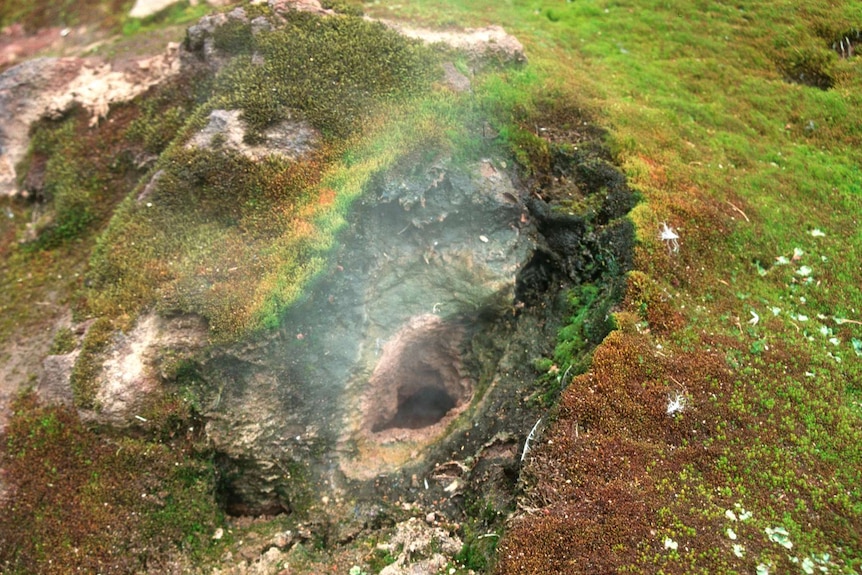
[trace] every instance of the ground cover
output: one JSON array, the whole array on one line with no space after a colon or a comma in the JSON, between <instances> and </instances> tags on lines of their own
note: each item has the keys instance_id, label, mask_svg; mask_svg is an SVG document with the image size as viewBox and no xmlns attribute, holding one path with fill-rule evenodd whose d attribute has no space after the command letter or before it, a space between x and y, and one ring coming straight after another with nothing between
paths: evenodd
<instances>
[{"instance_id":1,"label":"ground cover","mask_svg":"<svg viewBox=\"0 0 862 575\"><path fill-rule=\"evenodd\" d=\"M831 51L832 40L858 23L858 9L809 3L739 3L731 7L694 3L608 2L440 3L389 9L441 24L439 13L452 21L505 22L524 41L543 82L579 95L610 129L610 144L644 201L632 214L642 240L628 296L617 317L620 328L598 349L589 372L575 379L564 392L556 422L528 467L523 515L500 546L498 573L676 572L855 572L860 563L859 420L859 231L858 60ZM565 373L566 364L553 364L554 373ZM830 82L801 83L814 76Z\"/></svg>"},{"instance_id":2,"label":"ground cover","mask_svg":"<svg viewBox=\"0 0 862 575\"><path fill-rule=\"evenodd\" d=\"M436 26L501 23L524 43L531 62L526 69L496 76L475 87L475 99L450 95L393 109L394 118L361 148L333 150L329 159L343 166L321 189L353 189L386 158L384 143L411 141L417 113L433 138L463 138L465 149L482 141L457 126L464 109L496 112L496 127L519 155L526 171L546 156L541 136L555 127L555 118L539 114L541 94L569 100L609 130L607 143L644 200L632 216L640 238L635 272L629 278L628 295L615 317L618 328L597 351L589 370L568 383L567 339L583 335L578 329L562 334L561 351L549 360L547 381L566 387L553 425L529 454L522 506L499 550L497 572L572 573L617 572L858 572L862 567L862 436L862 375L860 183L860 61L831 50L836 38L862 25L859 7L808 2L739 3L730 6L683 2L459 2L453 0L403 4L377 2L364 6L370 14L411 19ZM3 291L37 298L42 281L53 287L66 250L80 249L80 243L63 241L32 256L7 276ZM4 221L4 250L12 254L17 228ZM98 216L68 220L81 229L100 229ZM32 281L37 291L22 292L15 282Z\"/></svg>"}]
</instances>

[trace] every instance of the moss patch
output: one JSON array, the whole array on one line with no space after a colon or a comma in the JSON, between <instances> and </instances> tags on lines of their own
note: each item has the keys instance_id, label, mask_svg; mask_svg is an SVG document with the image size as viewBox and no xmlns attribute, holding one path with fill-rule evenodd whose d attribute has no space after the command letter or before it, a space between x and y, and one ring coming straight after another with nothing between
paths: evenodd
<instances>
[{"instance_id":1,"label":"moss patch","mask_svg":"<svg viewBox=\"0 0 862 575\"><path fill-rule=\"evenodd\" d=\"M87 429L69 409L40 406L31 394L15 401L15 414L2 438L0 448L10 499L0 519L3 537L0 541L0 565L5 573L66 573L78 570L96 572L134 572L174 560L180 551L199 558L208 551L211 535L221 518L213 502L214 474L205 452L196 450L194 433L188 431L195 424L184 409L174 410L182 423L180 432L151 435L135 439Z\"/></svg>"}]
</instances>

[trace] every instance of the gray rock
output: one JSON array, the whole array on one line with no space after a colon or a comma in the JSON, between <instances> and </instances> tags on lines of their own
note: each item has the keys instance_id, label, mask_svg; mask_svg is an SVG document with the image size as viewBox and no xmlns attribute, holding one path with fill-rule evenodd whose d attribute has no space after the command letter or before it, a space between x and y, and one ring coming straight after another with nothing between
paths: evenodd
<instances>
[{"instance_id":1,"label":"gray rock","mask_svg":"<svg viewBox=\"0 0 862 575\"><path fill-rule=\"evenodd\" d=\"M43 368L41 376L35 390L40 399L47 404L63 405L71 407L74 403L74 399L71 384L71 374L78 356L79 351L63 355L48 355L43 362Z\"/></svg>"}]
</instances>

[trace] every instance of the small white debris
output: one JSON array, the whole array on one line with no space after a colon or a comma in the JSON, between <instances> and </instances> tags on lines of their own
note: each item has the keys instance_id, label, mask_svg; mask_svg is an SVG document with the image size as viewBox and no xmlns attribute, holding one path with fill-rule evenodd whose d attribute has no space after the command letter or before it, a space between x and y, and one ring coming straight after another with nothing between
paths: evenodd
<instances>
[{"instance_id":1,"label":"small white debris","mask_svg":"<svg viewBox=\"0 0 862 575\"><path fill-rule=\"evenodd\" d=\"M750 311L752 318L747 322L753 326L758 324L760 318L758 314L753 310Z\"/></svg>"},{"instance_id":2,"label":"small white debris","mask_svg":"<svg viewBox=\"0 0 862 575\"><path fill-rule=\"evenodd\" d=\"M825 237L826 235L824 232L817 228L810 230L809 234L814 237Z\"/></svg>"},{"instance_id":3,"label":"small white debris","mask_svg":"<svg viewBox=\"0 0 862 575\"><path fill-rule=\"evenodd\" d=\"M146 205L147 208L149 208L153 206L152 202L147 202Z\"/></svg>"},{"instance_id":4,"label":"small white debris","mask_svg":"<svg viewBox=\"0 0 862 575\"><path fill-rule=\"evenodd\" d=\"M744 557L745 549L742 545L738 544L733 544L732 548L733 552L736 557L740 558Z\"/></svg>"},{"instance_id":5,"label":"small white debris","mask_svg":"<svg viewBox=\"0 0 862 575\"><path fill-rule=\"evenodd\" d=\"M756 570L756 575L769 575L770 571L768 566L765 564L761 563L757 565Z\"/></svg>"},{"instance_id":6,"label":"small white debris","mask_svg":"<svg viewBox=\"0 0 862 575\"><path fill-rule=\"evenodd\" d=\"M795 271L796 275L798 275L802 277L807 277L811 275L812 271L812 269L808 266L804 266L805 265L802 266Z\"/></svg>"},{"instance_id":7,"label":"small white debris","mask_svg":"<svg viewBox=\"0 0 862 575\"><path fill-rule=\"evenodd\" d=\"M133 416L138 420L142 422L146 422L149 421L145 418L141 416L137 415Z\"/></svg>"},{"instance_id":8,"label":"small white debris","mask_svg":"<svg viewBox=\"0 0 862 575\"><path fill-rule=\"evenodd\" d=\"M789 533L782 527L777 527L775 528L766 528L765 531L770 541L774 542L789 550L793 547L793 543L789 540Z\"/></svg>"},{"instance_id":9,"label":"small white debris","mask_svg":"<svg viewBox=\"0 0 862 575\"><path fill-rule=\"evenodd\" d=\"M792 261L796 261L799 260L803 256L805 252L801 249L795 246L793 254Z\"/></svg>"},{"instance_id":10,"label":"small white debris","mask_svg":"<svg viewBox=\"0 0 862 575\"><path fill-rule=\"evenodd\" d=\"M675 392L675 394L668 397L668 403L667 407L666 412L668 416L672 416L676 414L684 411L686 406L686 400L685 396L678 392Z\"/></svg>"},{"instance_id":11,"label":"small white debris","mask_svg":"<svg viewBox=\"0 0 862 575\"><path fill-rule=\"evenodd\" d=\"M778 316L780 314L781 310L781 308L773 306L770 309L774 316Z\"/></svg>"},{"instance_id":12,"label":"small white debris","mask_svg":"<svg viewBox=\"0 0 862 575\"><path fill-rule=\"evenodd\" d=\"M665 549L676 550L678 549L678 543L670 538L671 537L666 537L664 541L664 547Z\"/></svg>"},{"instance_id":13,"label":"small white debris","mask_svg":"<svg viewBox=\"0 0 862 575\"><path fill-rule=\"evenodd\" d=\"M731 528L727 528L726 533L727 537L732 540L736 540L737 538L737 534Z\"/></svg>"},{"instance_id":14,"label":"small white debris","mask_svg":"<svg viewBox=\"0 0 862 575\"><path fill-rule=\"evenodd\" d=\"M484 235L480 235L479 238L483 243L488 243L489 241L488 237L487 237Z\"/></svg>"},{"instance_id":15,"label":"small white debris","mask_svg":"<svg viewBox=\"0 0 862 575\"><path fill-rule=\"evenodd\" d=\"M667 223L662 223L662 227L660 233L660 240L667 242L669 251L674 252L674 253L679 251L679 243L678 241L680 237L674 229L673 227L667 225Z\"/></svg>"},{"instance_id":16,"label":"small white debris","mask_svg":"<svg viewBox=\"0 0 862 575\"><path fill-rule=\"evenodd\" d=\"M776 262L776 265L787 265L791 262L790 261L787 257L782 255L775 258Z\"/></svg>"},{"instance_id":17,"label":"small white debris","mask_svg":"<svg viewBox=\"0 0 862 575\"><path fill-rule=\"evenodd\" d=\"M220 540L224 537L224 532L223 528L217 528L212 536L213 541L214 540Z\"/></svg>"},{"instance_id":18,"label":"small white debris","mask_svg":"<svg viewBox=\"0 0 862 575\"><path fill-rule=\"evenodd\" d=\"M810 319L807 315L801 314L797 314L795 317L796 320L800 322L806 322Z\"/></svg>"},{"instance_id":19,"label":"small white debris","mask_svg":"<svg viewBox=\"0 0 862 575\"><path fill-rule=\"evenodd\" d=\"M841 341L840 339L836 337L833 337L828 339L828 341L835 346L836 346L840 345Z\"/></svg>"},{"instance_id":20,"label":"small white debris","mask_svg":"<svg viewBox=\"0 0 862 575\"><path fill-rule=\"evenodd\" d=\"M737 521L737 516L733 511L729 509L725 511L725 517L731 521Z\"/></svg>"},{"instance_id":21,"label":"small white debris","mask_svg":"<svg viewBox=\"0 0 862 575\"><path fill-rule=\"evenodd\" d=\"M460 483L458 479L454 479L449 485L444 488L444 491L451 494L456 492L460 487Z\"/></svg>"}]
</instances>

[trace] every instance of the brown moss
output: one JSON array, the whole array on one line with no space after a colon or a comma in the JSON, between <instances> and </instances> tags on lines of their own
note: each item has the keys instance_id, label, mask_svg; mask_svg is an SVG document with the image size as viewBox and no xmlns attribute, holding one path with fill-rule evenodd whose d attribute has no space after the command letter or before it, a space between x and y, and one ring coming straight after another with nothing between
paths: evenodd
<instances>
[{"instance_id":1,"label":"brown moss","mask_svg":"<svg viewBox=\"0 0 862 575\"><path fill-rule=\"evenodd\" d=\"M219 518L211 495L213 487L211 467L195 456L187 411L174 409L168 417L182 422L171 435L152 427L153 439L116 438L111 432L94 432L83 425L73 410L40 405L33 394L20 397L13 406L15 414L0 441L0 449L9 496L0 518L0 570L9 574L39 573L60 574L75 572L134 573L162 563L178 548L198 549L208 544L209 535Z\"/></svg>"},{"instance_id":2,"label":"brown moss","mask_svg":"<svg viewBox=\"0 0 862 575\"><path fill-rule=\"evenodd\" d=\"M684 326L685 320L683 316L674 306L668 293L662 291L658 285L647 275L639 271L632 271L627 278L627 289L624 305L628 308L637 310L643 320L647 322L650 330L657 334L668 334Z\"/></svg>"}]
</instances>

